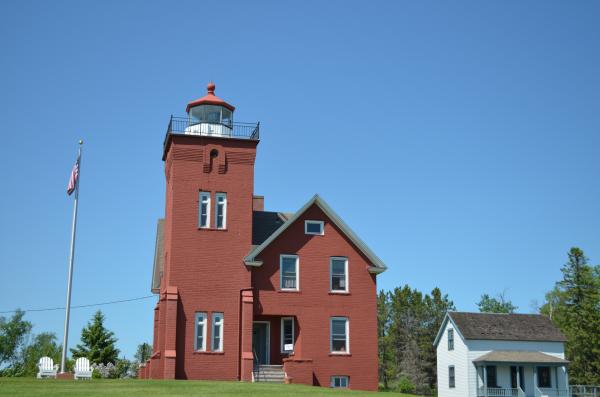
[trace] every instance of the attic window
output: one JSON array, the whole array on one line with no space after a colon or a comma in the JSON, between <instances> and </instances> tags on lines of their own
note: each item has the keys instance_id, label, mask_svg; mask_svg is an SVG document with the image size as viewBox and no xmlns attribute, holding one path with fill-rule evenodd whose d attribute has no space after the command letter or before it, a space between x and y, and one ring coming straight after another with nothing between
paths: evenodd
<instances>
[{"instance_id":1,"label":"attic window","mask_svg":"<svg viewBox=\"0 0 600 397\"><path fill-rule=\"evenodd\" d=\"M324 233L324 221L306 220L305 223L305 234L316 235L323 235Z\"/></svg>"}]
</instances>

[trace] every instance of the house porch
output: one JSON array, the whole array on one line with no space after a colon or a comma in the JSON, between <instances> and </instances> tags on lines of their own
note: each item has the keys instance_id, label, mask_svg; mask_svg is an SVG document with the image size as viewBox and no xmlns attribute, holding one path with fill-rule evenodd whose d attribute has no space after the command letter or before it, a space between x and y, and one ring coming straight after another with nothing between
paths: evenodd
<instances>
[{"instance_id":1,"label":"house porch","mask_svg":"<svg viewBox=\"0 0 600 397\"><path fill-rule=\"evenodd\" d=\"M514 351L492 351L475 360L474 364L476 368L476 383L477 397L570 397L567 368L568 361L561 358L538 352Z\"/></svg>"}]
</instances>

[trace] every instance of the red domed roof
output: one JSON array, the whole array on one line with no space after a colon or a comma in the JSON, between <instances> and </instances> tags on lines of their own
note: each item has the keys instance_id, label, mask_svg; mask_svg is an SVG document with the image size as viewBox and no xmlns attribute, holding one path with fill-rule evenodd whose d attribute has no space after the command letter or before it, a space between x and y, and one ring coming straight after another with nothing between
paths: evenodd
<instances>
[{"instance_id":1,"label":"red domed roof","mask_svg":"<svg viewBox=\"0 0 600 397\"><path fill-rule=\"evenodd\" d=\"M227 108L232 111L234 111L235 107L229 104L222 99L214 95L215 88L215 84L211 82L207 86L207 91L208 91L207 95L203 97L190 102L187 104L186 111L187 113L193 107L206 104L213 105L223 106Z\"/></svg>"}]
</instances>

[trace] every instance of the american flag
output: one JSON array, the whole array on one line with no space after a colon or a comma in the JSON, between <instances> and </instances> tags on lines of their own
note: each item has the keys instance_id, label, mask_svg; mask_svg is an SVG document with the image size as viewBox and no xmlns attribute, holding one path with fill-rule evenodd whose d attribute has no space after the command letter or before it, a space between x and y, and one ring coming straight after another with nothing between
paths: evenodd
<instances>
[{"instance_id":1,"label":"american flag","mask_svg":"<svg viewBox=\"0 0 600 397\"><path fill-rule=\"evenodd\" d=\"M78 156L76 163L75 163L72 169L72 170L68 184L67 190L67 194L70 195L75 191L77 185L79 174L79 164L80 160Z\"/></svg>"}]
</instances>

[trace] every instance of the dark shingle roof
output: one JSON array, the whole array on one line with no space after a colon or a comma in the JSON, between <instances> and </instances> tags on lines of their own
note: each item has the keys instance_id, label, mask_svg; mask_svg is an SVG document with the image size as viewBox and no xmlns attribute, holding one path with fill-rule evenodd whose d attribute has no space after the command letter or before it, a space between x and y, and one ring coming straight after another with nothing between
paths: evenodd
<instances>
[{"instance_id":1,"label":"dark shingle roof","mask_svg":"<svg viewBox=\"0 0 600 397\"><path fill-rule=\"evenodd\" d=\"M458 328L464 339L489 340L535 341L550 341L565 342L566 338L552 322L550 319L542 315L534 314L502 314L482 313L450 312L449 315Z\"/></svg>"},{"instance_id":2,"label":"dark shingle roof","mask_svg":"<svg viewBox=\"0 0 600 397\"><path fill-rule=\"evenodd\" d=\"M252 240L252 245L260 245L284 223L289 219L289 214L277 212L261 211L253 211Z\"/></svg>"}]
</instances>

